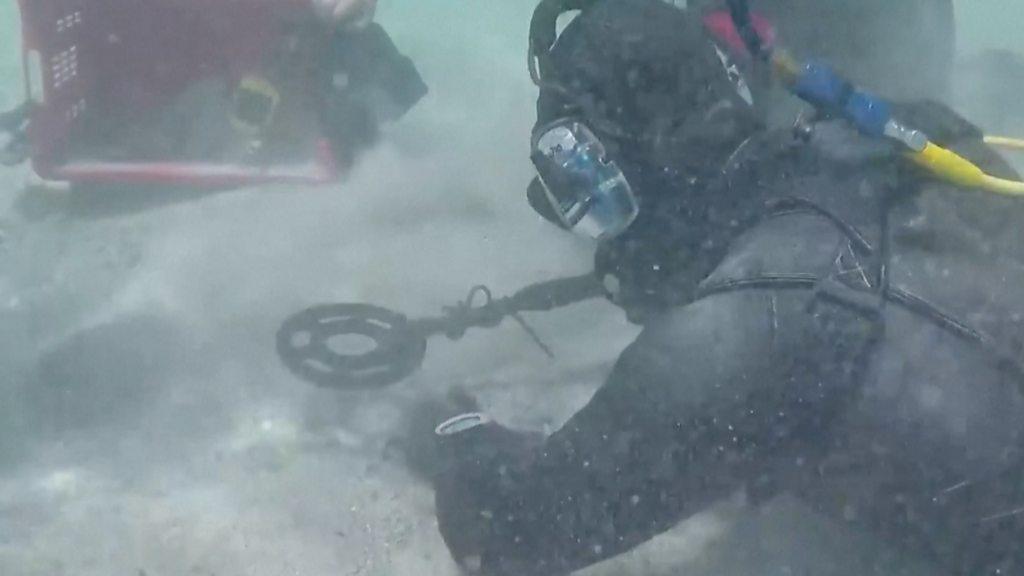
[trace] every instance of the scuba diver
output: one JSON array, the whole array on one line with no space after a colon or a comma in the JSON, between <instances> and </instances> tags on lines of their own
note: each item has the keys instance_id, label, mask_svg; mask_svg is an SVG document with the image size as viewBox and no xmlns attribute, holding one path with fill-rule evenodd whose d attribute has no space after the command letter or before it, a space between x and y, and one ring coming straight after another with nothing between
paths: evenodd
<instances>
[{"instance_id":1,"label":"scuba diver","mask_svg":"<svg viewBox=\"0 0 1024 576\"><path fill-rule=\"evenodd\" d=\"M694 15L660 0L544 0L534 15L530 41L540 90L531 156L540 177L530 186L530 204L559 227L597 239L595 270L613 301L644 328L585 407L549 436L507 428L461 401L433 431L443 461L433 475L439 529L454 559L466 572L506 576L562 575L627 551L725 497L743 490L752 506L785 492L796 495L822 514L865 528L904 552L923 555L950 576L1024 574L1024 317L1017 306L1024 300L1024 205L1014 198L984 194L942 181L907 162L893 141L868 137L830 114L819 114L785 130L765 130L757 105L760 89ZM983 144L980 131L940 104L921 102L893 106L896 115L995 175L1014 177L1011 168ZM560 12L583 9L559 36L554 25Z\"/></svg>"},{"instance_id":2,"label":"scuba diver","mask_svg":"<svg viewBox=\"0 0 1024 576\"><path fill-rule=\"evenodd\" d=\"M321 70L320 78L322 98L320 117L326 135L335 143L343 160L348 161L361 149L376 143L380 136L380 127L401 117L426 95L428 89L411 60L401 54L384 29L373 21L377 0L314 0L315 9L321 20L335 25L328 45L319 58Z\"/></svg>"},{"instance_id":3,"label":"scuba diver","mask_svg":"<svg viewBox=\"0 0 1024 576\"><path fill-rule=\"evenodd\" d=\"M35 166L58 180L75 178L76 173L62 170L67 163L127 165L157 162L278 167L323 164L325 173L337 174L336 167L350 164L358 153L377 142L382 125L400 118L428 92L413 62L399 51L384 29L373 21L376 0L273 0L248 8L236 2L160 2L139 6L123 32L109 34L119 42L110 45L83 40L76 48L84 64L68 73L76 79L65 81L61 68L50 71L28 92L26 103L0 115L0 163L15 164L31 157ZM56 59L49 36L59 29L46 25L50 14L45 3L22 3L27 68L33 53ZM157 65L146 60L162 50L175 56ZM118 5L102 1L95 6L98 15ZM150 37L145 32L149 26L163 26L163 34ZM89 39L107 36L107 28L100 32L82 32ZM82 25L102 27L101 16ZM66 111L67 101L76 103Z\"/></svg>"},{"instance_id":4,"label":"scuba diver","mask_svg":"<svg viewBox=\"0 0 1024 576\"><path fill-rule=\"evenodd\" d=\"M427 93L427 88L412 61L400 52L384 29L373 20L377 0L311 0L311 11L286 17L283 38L265 60L259 73L242 78L234 89L229 116L235 135L267 145L271 154L282 154L282 148L295 147L288 141L302 138L307 106L314 108L317 126L312 128L330 140L337 161L344 165L350 164L358 153L378 142L382 125L399 119ZM207 150L198 150L199 157L210 155Z\"/></svg>"}]
</instances>

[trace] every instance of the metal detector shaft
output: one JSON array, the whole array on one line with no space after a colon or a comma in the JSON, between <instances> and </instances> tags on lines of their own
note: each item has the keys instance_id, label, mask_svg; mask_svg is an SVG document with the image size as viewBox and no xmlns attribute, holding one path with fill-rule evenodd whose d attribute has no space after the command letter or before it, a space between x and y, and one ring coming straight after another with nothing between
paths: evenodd
<instances>
[{"instance_id":1,"label":"metal detector shaft","mask_svg":"<svg viewBox=\"0 0 1024 576\"><path fill-rule=\"evenodd\" d=\"M604 295L604 288L591 274L532 284L507 297L494 299L486 286L475 286L465 300L445 309L441 316L409 320L401 314L369 304L324 304L311 307L288 318L277 333L277 350L284 364L297 376L320 386L345 389L375 388L398 382L416 370L423 362L428 337L441 333L451 339L458 339L471 327L496 327L507 315L515 318L546 353L552 354L518 314L522 312L547 311ZM362 351L349 352L338 349L342 341L361 340Z\"/></svg>"},{"instance_id":2,"label":"metal detector shaft","mask_svg":"<svg viewBox=\"0 0 1024 576\"><path fill-rule=\"evenodd\" d=\"M546 311L570 305L590 299L605 296L606 291L601 283L591 274L565 278L542 282L525 287L506 299L509 303L509 308L515 312L525 312Z\"/></svg>"},{"instance_id":3,"label":"metal detector shaft","mask_svg":"<svg viewBox=\"0 0 1024 576\"><path fill-rule=\"evenodd\" d=\"M591 274L540 282L527 286L510 296L497 299L491 298L489 290L483 286L475 286L466 300L453 307L447 307L441 316L409 320L408 325L410 330L417 331L425 337L437 334L445 334L457 339L470 327L495 327L506 317L524 312L544 312L602 296L606 293L600 284ZM483 294L486 300L478 306L474 301L476 294Z\"/></svg>"}]
</instances>

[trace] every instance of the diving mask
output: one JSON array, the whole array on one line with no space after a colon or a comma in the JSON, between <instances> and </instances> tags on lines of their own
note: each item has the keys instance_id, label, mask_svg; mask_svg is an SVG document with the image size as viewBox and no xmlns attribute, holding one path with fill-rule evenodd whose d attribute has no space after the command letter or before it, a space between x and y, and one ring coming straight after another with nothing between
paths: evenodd
<instances>
[{"instance_id":1,"label":"diving mask","mask_svg":"<svg viewBox=\"0 0 1024 576\"><path fill-rule=\"evenodd\" d=\"M616 163L607 159L605 149L596 135L585 124L569 119L562 119L535 131L531 156L550 206L566 228L598 240L612 238L626 230L635 219L639 211L637 200L628 181Z\"/></svg>"}]
</instances>

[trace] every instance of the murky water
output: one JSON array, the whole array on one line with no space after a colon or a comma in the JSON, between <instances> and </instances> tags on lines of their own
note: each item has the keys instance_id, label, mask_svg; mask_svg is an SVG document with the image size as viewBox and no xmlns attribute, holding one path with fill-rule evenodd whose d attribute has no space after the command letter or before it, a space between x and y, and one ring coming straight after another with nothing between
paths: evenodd
<instances>
[{"instance_id":1,"label":"murky water","mask_svg":"<svg viewBox=\"0 0 1024 576\"><path fill-rule=\"evenodd\" d=\"M342 394L316 389L287 373L274 354L274 332L287 314L321 301L373 302L415 315L435 314L481 282L502 295L530 282L590 270L592 248L544 223L526 204L523 191L533 174L527 155L536 95L525 69L525 37L533 5L529 0L478 2L381 0L379 20L415 61L432 92L337 186L315 189L274 186L183 198L25 190L28 168L0 168L0 575L378 575L457 574L434 525L432 492L398 463L389 446L407 407L420 393L460 385L477 394L492 413L507 423L535 428L556 426L584 402L637 331L609 304L595 302L527 319L558 355L550 361L512 321L458 340L432 339L423 368L401 384L379 392ZM876 545L782 501L752 516L725 504L623 559L592 569L593 574L727 574L732 575L863 574L889 556L892 567L914 562L877 552ZM993 17L1017 9L1016 0L974 0L959 3L964 56L983 47L1017 48L1024 19ZM15 3L0 3L0 105L14 104L21 93Z\"/></svg>"}]
</instances>

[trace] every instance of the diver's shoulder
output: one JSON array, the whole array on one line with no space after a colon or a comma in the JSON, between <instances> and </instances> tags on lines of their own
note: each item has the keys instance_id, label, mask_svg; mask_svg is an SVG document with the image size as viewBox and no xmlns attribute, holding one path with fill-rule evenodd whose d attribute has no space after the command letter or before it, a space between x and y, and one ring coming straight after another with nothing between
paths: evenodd
<instances>
[{"instance_id":1,"label":"diver's shoulder","mask_svg":"<svg viewBox=\"0 0 1024 576\"><path fill-rule=\"evenodd\" d=\"M777 128L764 131L751 138L736 155L737 159L757 155L775 162L788 158L816 159L816 163L829 162L846 165L863 165L894 157L896 150L893 142L863 135L845 121L836 119L810 120L799 119L790 128Z\"/></svg>"},{"instance_id":2,"label":"diver's shoulder","mask_svg":"<svg viewBox=\"0 0 1024 576\"><path fill-rule=\"evenodd\" d=\"M836 202L846 198L859 204L879 196L896 176L898 153L890 142L864 136L844 122L831 120L811 123L794 129L773 129L758 133L742 143L725 165L724 180L731 192L769 202L781 198L800 198L820 204L839 213L847 213L851 208L849 201Z\"/></svg>"}]
</instances>

